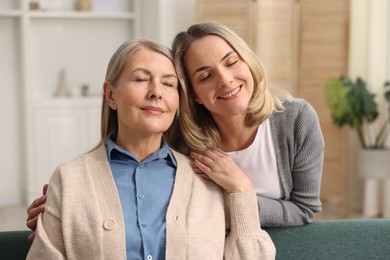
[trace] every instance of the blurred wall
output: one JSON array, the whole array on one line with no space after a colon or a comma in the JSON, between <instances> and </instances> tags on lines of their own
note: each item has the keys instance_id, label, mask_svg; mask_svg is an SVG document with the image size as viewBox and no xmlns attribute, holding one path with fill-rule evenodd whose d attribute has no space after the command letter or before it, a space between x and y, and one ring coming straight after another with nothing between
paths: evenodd
<instances>
[{"instance_id":1,"label":"blurred wall","mask_svg":"<svg viewBox=\"0 0 390 260\"><path fill-rule=\"evenodd\" d=\"M187 0L183 1L177 0L141 0L141 17L140 26L141 24L140 36L154 40L164 44L170 47L174 37L178 32L186 29L195 19L195 4L196 0Z\"/></svg>"},{"instance_id":2,"label":"blurred wall","mask_svg":"<svg viewBox=\"0 0 390 260\"><path fill-rule=\"evenodd\" d=\"M386 0L351 0L351 19L349 57L349 76L354 79L359 76L366 80L369 88L379 97L383 96L383 84L386 80L390 80L390 1ZM350 208L359 210L362 206L362 197L364 193L362 186L362 182L357 175L357 151L360 147L357 141L355 132L350 131L349 140L349 177L351 186L349 197ZM384 106L382 106L382 113L386 113ZM390 136L387 141L388 147L390 144ZM383 100L378 101L383 105Z\"/></svg>"},{"instance_id":3,"label":"blurred wall","mask_svg":"<svg viewBox=\"0 0 390 260\"><path fill-rule=\"evenodd\" d=\"M25 148L24 143L24 127L22 115L23 107L21 103L23 99L23 95L20 91L21 87L19 89L11 86L17 86L22 84L19 75L23 65L18 63L19 57L9 57L17 52L12 50L18 47L14 43L20 44L19 27L12 19L6 19L0 21L0 38L2 41L0 51L0 60L13 61L9 64L2 64L0 67L0 78L2 79L1 94L3 99L0 103L0 115L1 121L0 133L2 148L0 151L0 163L1 167L0 182L0 207L6 205L17 204L25 202L26 178L24 171L25 159L23 156ZM141 0L140 29L140 36L154 40L170 46L172 40L176 33L184 29L195 20L195 0ZM7 10L8 7L0 3L0 11L3 9ZM17 78L20 82L14 82Z\"/></svg>"},{"instance_id":4,"label":"blurred wall","mask_svg":"<svg viewBox=\"0 0 390 260\"><path fill-rule=\"evenodd\" d=\"M368 83L374 90L378 90L385 79L390 80L390 0L351 0L351 16L349 73L351 77L361 76L368 79ZM1 170L0 179L0 206L9 204L22 203L24 198L24 175L22 171L24 162L23 153L24 149L23 142L23 128L20 105L22 95L17 89L8 87L15 85L15 82L3 81L1 86L3 99L0 103L0 117L2 121L0 129L1 142L0 159ZM195 20L195 6L196 0L142 0L141 28L140 36L149 38L170 46L172 40L176 33L184 29ZM355 135L352 131L349 137L350 145L349 159L351 182L358 189L350 189L350 202L353 208L359 208L362 194L361 181L357 178L355 165L357 145ZM11 53L4 50L12 50L12 45L19 40L16 31L18 27L11 23L0 23L0 38L4 48L0 48L0 60ZM15 63L7 64L6 69L0 71L0 77L5 80L16 78L21 67L15 59ZM2 35L14 35L11 39Z\"/></svg>"}]
</instances>

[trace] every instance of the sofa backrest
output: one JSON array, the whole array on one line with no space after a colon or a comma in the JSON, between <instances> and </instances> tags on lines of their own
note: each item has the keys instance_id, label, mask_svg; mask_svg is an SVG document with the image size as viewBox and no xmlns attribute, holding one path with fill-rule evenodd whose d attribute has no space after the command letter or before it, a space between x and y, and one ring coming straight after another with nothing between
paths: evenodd
<instances>
[{"instance_id":1,"label":"sofa backrest","mask_svg":"<svg viewBox=\"0 0 390 260\"><path fill-rule=\"evenodd\" d=\"M270 235L275 245L277 252L276 259L295 259L336 260L358 260L385 259L390 260L390 219L361 219L357 220L345 220L317 221L311 224L297 227L281 228L267 228L266 230Z\"/></svg>"},{"instance_id":2,"label":"sofa backrest","mask_svg":"<svg viewBox=\"0 0 390 260\"><path fill-rule=\"evenodd\" d=\"M347 220L317 221L311 224L297 227L269 228L265 229L270 235L277 249L276 259L285 260L304 260L308 259L321 260L353 260L390 259L390 219L361 219L359 220ZM0 260L14 260L25 259L31 244L27 238L31 231L11 231L7 232L0 232Z\"/></svg>"},{"instance_id":3,"label":"sofa backrest","mask_svg":"<svg viewBox=\"0 0 390 260\"><path fill-rule=\"evenodd\" d=\"M0 259L5 260L19 260L26 259L27 254L30 247L31 243L27 238L32 233L29 231L4 231L0 233Z\"/></svg>"}]
</instances>

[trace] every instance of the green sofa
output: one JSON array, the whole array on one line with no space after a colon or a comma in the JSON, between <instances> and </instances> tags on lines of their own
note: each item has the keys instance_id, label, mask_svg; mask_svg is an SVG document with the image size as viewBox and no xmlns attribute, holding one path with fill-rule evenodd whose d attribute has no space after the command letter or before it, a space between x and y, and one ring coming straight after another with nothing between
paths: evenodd
<instances>
[{"instance_id":1,"label":"green sofa","mask_svg":"<svg viewBox=\"0 0 390 260\"><path fill-rule=\"evenodd\" d=\"M353 260L390 259L390 219L363 219L359 220L347 220L317 221L311 224L299 227L281 228L266 228L272 238L277 249L276 259L313 260L321 259L332 260ZM31 243L26 239L30 233L29 231L11 231L9 232L0 232L0 260L12 260L25 259Z\"/></svg>"}]
</instances>

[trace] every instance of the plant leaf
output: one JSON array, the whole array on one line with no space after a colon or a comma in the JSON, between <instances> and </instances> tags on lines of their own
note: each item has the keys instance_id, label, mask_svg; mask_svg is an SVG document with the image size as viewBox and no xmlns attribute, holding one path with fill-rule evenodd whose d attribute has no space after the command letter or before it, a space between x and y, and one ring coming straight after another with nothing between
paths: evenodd
<instances>
[{"instance_id":1,"label":"plant leaf","mask_svg":"<svg viewBox=\"0 0 390 260\"><path fill-rule=\"evenodd\" d=\"M346 124L350 124L352 126L350 122L352 121L349 118L351 113L351 109L347 100L346 99L346 95L349 91L347 87L346 89L339 78L330 78L325 81L324 89L325 101L330 109L333 120L339 127L341 127Z\"/></svg>"},{"instance_id":2,"label":"plant leaf","mask_svg":"<svg viewBox=\"0 0 390 260\"><path fill-rule=\"evenodd\" d=\"M366 87L366 83L360 78L357 78L356 83L352 84L350 92L346 96L351 105L353 113L354 120L356 120L360 125L363 124L363 120L365 119L369 122L374 122L378 115L377 105L374 99L375 95L369 93Z\"/></svg>"}]
</instances>

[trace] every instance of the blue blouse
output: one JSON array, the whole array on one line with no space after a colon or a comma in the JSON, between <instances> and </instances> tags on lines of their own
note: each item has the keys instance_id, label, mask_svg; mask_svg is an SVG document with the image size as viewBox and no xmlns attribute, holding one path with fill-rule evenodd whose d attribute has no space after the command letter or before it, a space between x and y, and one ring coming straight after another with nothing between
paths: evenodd
<instances>
[{"instance_id":1,"label":"blue blouse","mask_svg":"<svg viewBox=\"0 0 390 260\"><path fill-rule=\"evenodd\" d=\"M109 162L118 191L122 207L126 233L126 245L127 259L145 259L149 260L156 259L165 259L165 251L166 237L165 228L166 224L165 219L168 205L172 194L176 170L176 161L170 148L167 143L163 141L160 149L141 162L133 155L129 152L115 144L113 140L109 139L106 142L106 149Z\"/></svg>"}]
</instances>

